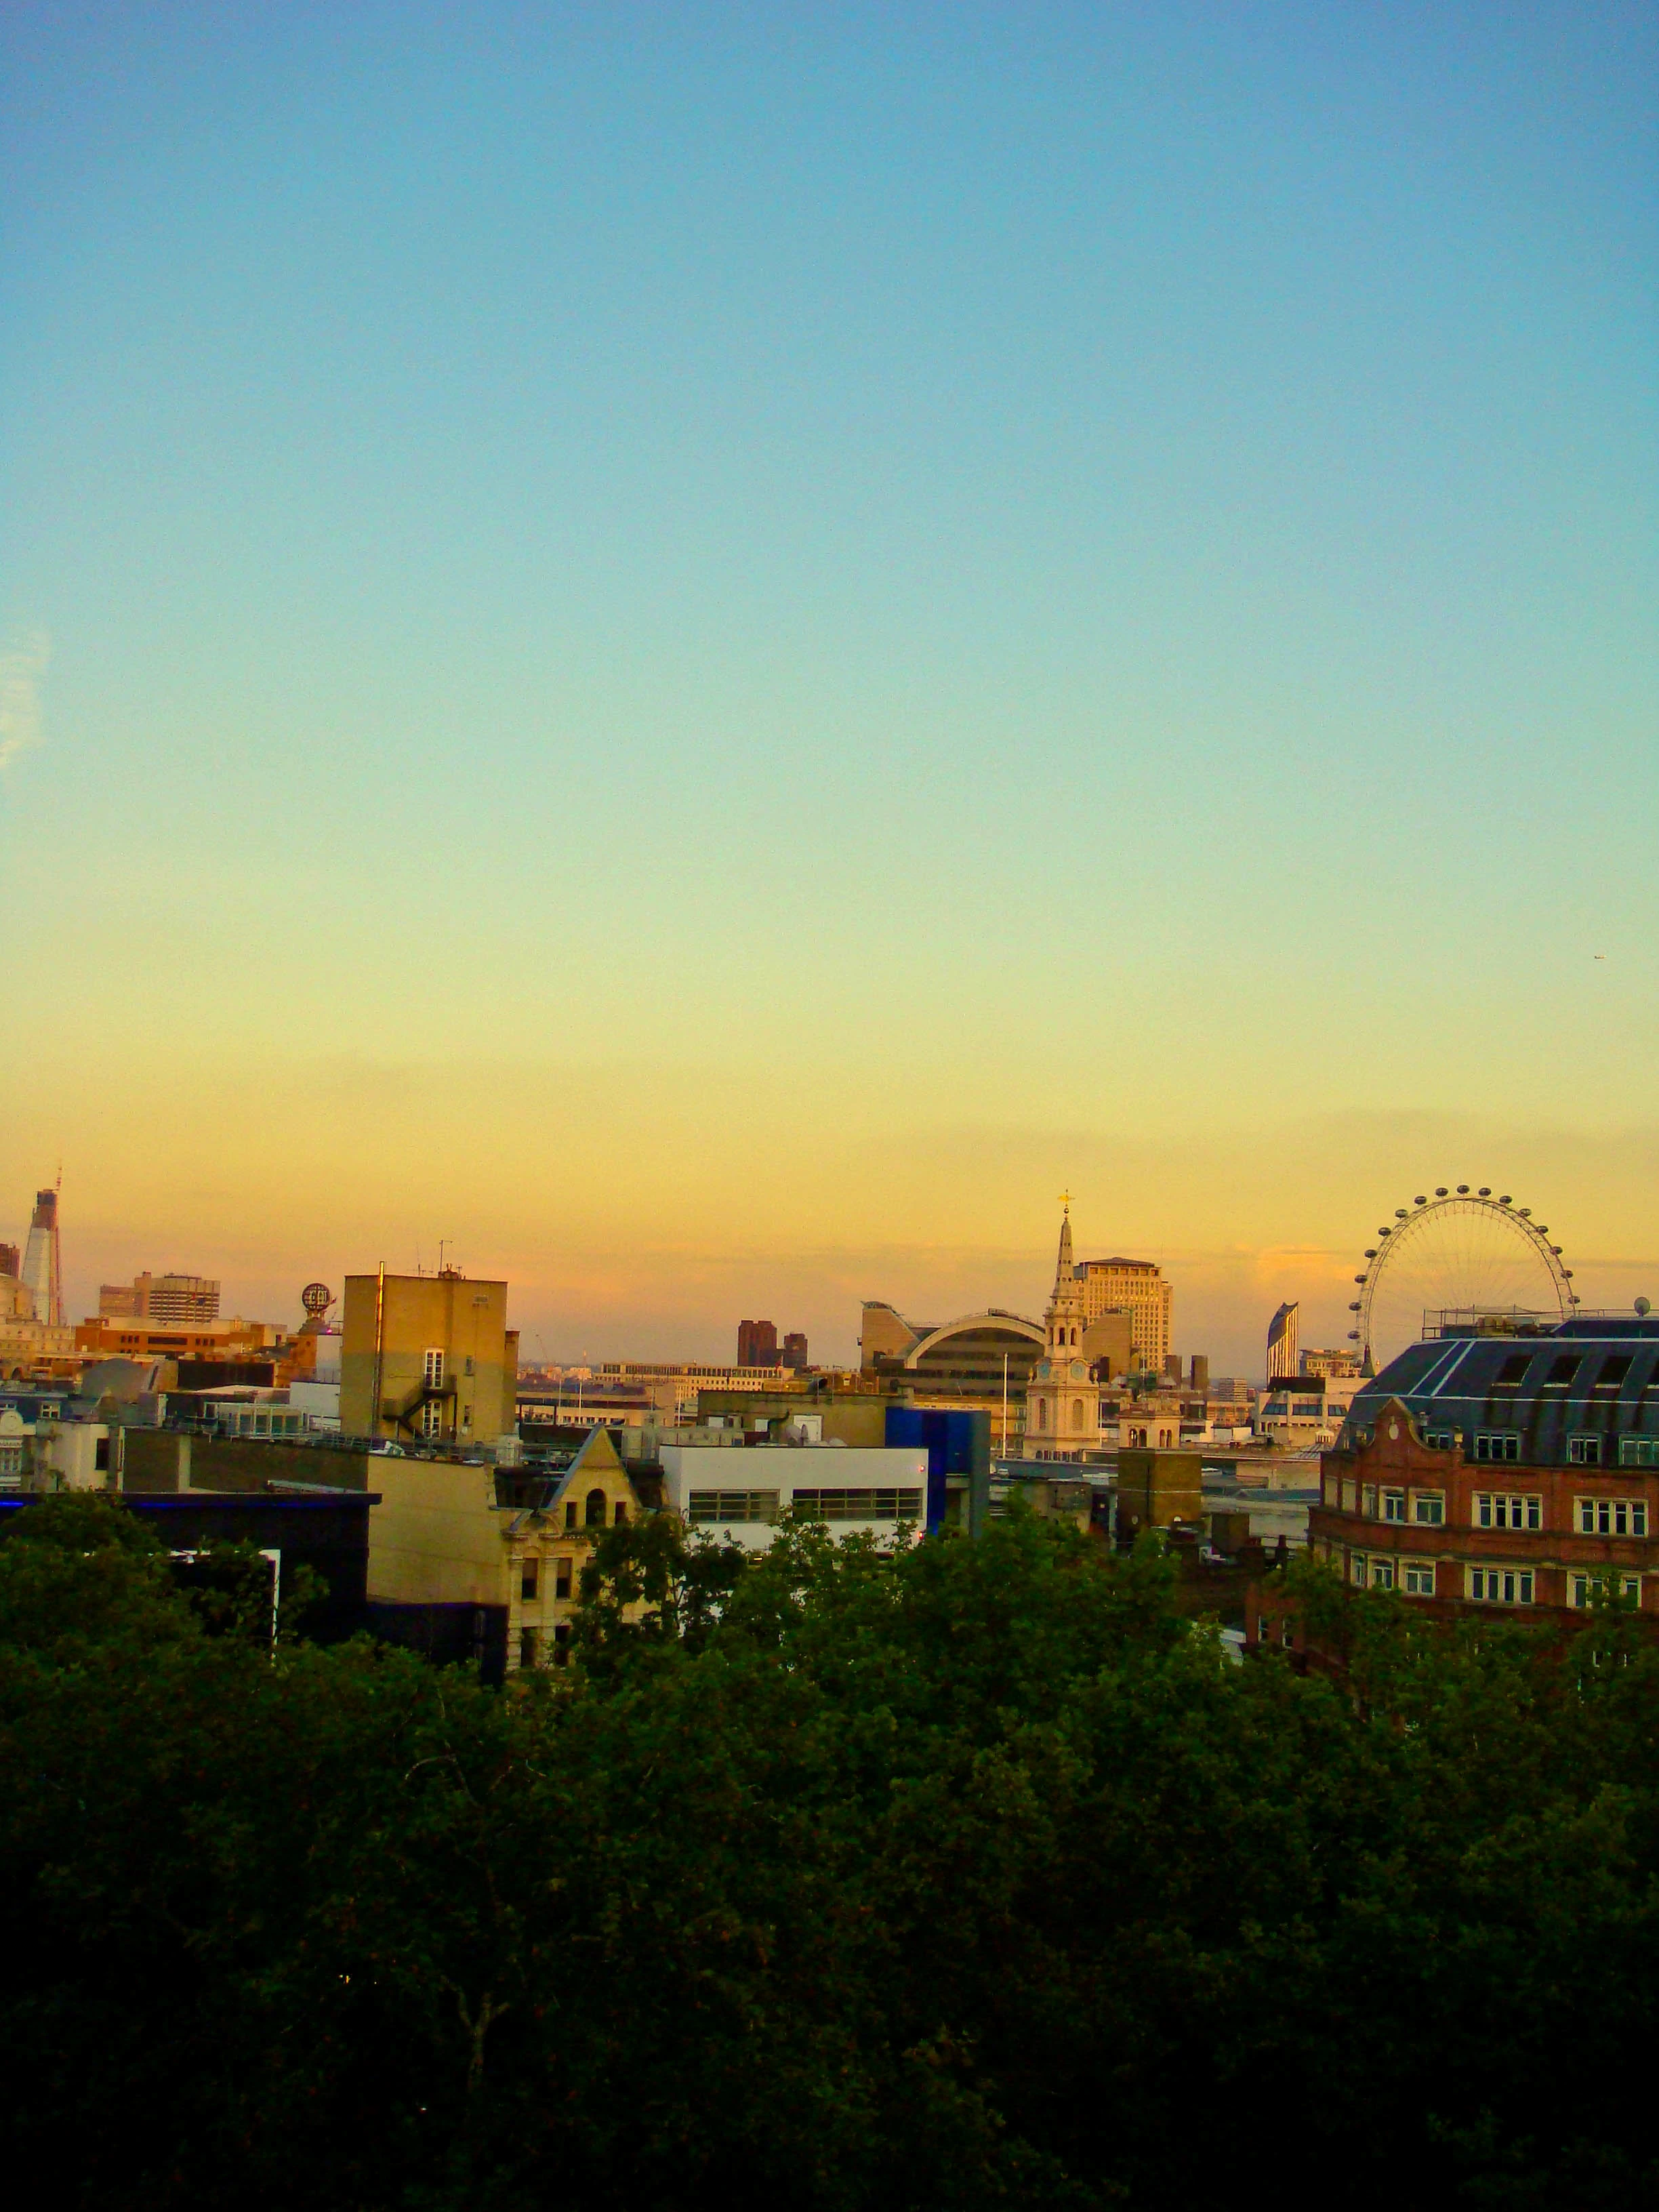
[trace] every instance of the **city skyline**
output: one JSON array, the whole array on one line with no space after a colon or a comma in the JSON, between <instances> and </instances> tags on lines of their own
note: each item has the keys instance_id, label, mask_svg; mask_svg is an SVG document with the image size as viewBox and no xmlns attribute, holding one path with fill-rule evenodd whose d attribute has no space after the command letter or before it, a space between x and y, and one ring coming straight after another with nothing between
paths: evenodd
<instances>
[{"instance_id":1,"label":"city skyline","mask_svg":"<svg viewBox=\"0 0 1659 2212\"><path fill-rule=\"evenodd\" d=\"M526 1357L716 1354L744 1312L788 1312L823 1358L849 1358L864 1296L921 1312L1042 1307L1055 1191L1082 1193L1089 1249L1154 1259L1175 1283L1180 1347L1252 1373L1281 1298L1322 1343L1374 1221L1425 1181L1500 1181L1549 1209L1595 1304L1659 1294L1656 576L1654 18L1622 7L1346 11L1121 8L590 18L562 9L52 10L23 4L1 21L0 825L12 958L36 1012L0 1078L6 1238L62 1161L70 1306L147 1266L202 1268L243 1309L453 1239L461 1265L510 1280Z\"/></svg>"}]
</instances>

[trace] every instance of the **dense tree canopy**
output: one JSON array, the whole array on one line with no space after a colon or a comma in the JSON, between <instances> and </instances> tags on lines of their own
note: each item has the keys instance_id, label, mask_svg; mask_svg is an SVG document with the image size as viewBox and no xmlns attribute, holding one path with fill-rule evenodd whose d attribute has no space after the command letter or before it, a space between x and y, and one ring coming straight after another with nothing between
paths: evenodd
<instances>
[{"instance_id":1,"label":"dense tree canopy","mask_svg":"<svg viewBox=\"0 0 1659 2212\"><path fill-rule=\"evenodd\" d=\"M1271 1657L1241 1668L1175 1604L1170 1567L1014 1515L979 1541L933 1540L894 1559L791 1528L763 1565L684 1542L665 1521L609 1532L587 1578L576 1667L498 1692L367 1643L328 1650L210 1630L118 1504L65 1498L32 1509L0 1547L0 1959L10 2171L51 2172L58 2200L105 2209L262 2205L515 2212L532 2206L908 2208L1222 2206L1264 2190L1346 2205L1596 2208L1659 2201L1646 2092L1659 1984L1659 1671L1626 1618L1609 1607L1565 1655L1513 1630L1428 1639L1388 1600L1347 1609L1354 1674L1342 1692ZM1306 1605L1343 1602L1303 1567Z\"/></svg>"}]
</instances>

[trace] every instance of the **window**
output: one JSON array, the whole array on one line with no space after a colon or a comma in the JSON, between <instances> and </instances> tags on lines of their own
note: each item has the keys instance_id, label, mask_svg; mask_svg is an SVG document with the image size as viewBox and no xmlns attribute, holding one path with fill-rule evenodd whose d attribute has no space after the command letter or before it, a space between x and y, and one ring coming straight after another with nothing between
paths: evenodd
<instances>
[{"instance_id":1,"label":"window","mask_svg":"<svg viewBox=\"0 0 1659 2212\"><path fill-rule=\"evenodd\" d=\"M1480 1431L1475 1434L1474 1457L1478 1462L1518 1462L1520 1439L1517 1433Z\"/></svg>"},{"instance_id":2,"label":"window","mask_svg":"<svg viewBox=\"0 0 1659 2212\"><path fill-rule=\"evenodd\" d=\"M1351 1582L1361 1587L1365 1585L1367 1578L1367 1562L1365 1554L1355 1553L1349 1555L1349 1571Z\"/></svg>"},{"instance_id":3,"label":"window","mask_svg":"<svg viewBox=\"0 0 1659 2212\"><path fill-rule=\"evenodd\" d=\"M1395 1586L1395 1563L1392 1558L1372 1556L1370 1561L1370 1580L1371 1588L1384 1590L1392 1590Z\"/></svg>"},{"instance_id":4,"label":"window","mask_svg":"<svg viewBox=\"0 0 1659 2212\"><path fill-rule=\"evenodd\" d=\"M628 1506L624 1500L617 1500L615 1504L613 1516L614 1525L623 1525L628 1520Z\"/></svg>"},{"instance_id":5,"label":"window","mask_svg":"<svg viewBox=\"0 0 1659 2212\"><path fill-rule=\"evenodd\" d=\"M1579 1534L1645 1538L1648 1533L1647 1502L1639 1498L1581 1498L1575 1501L1575 1516Z\"/></svg>"},{"instance_id":6,"label":"window","mask_svg":"<svg viewBox=\"0 0 1659 2212\"><path fill-rule=\"evenodd\" d=\"M1364 1517L1376 1519L1378 1511L1378 1486L1369 1484L1364 1486L1362 1510Z\"/></svg>"},{"instance_id":7,"label":"window","mask_svg":"<svg viewBox=\"0 0 1659 2212\"><path fill-rule=\"evenodd\" d=\"M1659 1438L1644 1437L1626 1436L1620 1440L1620 1464L1623 1466L1659 1467Z\"/></svg>"},{"instance_id":8,"label":"window","mask_svg":"<svg viewBox=\"0 0 1659 2212\"><path fill-rule=\"evenodd\" d=\"M1358 1510L1358 1486L1352 1480L1344 1480L1341 1485L1341 1500L1343 1510L1351 1513Z\"/></svg>"},{"instance_id":9,"label":"window","mask_svg":"<svg viewBox=\"0 0 1659 2212\"><path fill-rule=\"evenodd\" d=\"M427 1349L424 1355L423 1371L423 1385L429 1389L441 1389L444 1379L445 1354L441 1346Z\"/></svg>"},{"instance_id":10,"label":"window","mask_svg":"<svg viewBox=\"0 0 1659 2212\"><path fill-rule=\"evenodd\" d=\"M1532 1359L1532 1353L1522 1352L1507 1355L1495 1379L1498 1386L1518 1386L1524 1379Z\"/></svg>"},{"instance_id":11,"label":"window","mask_svg":"<svg viewBox=\"0 0 1659 2212\"><path fill-rule=\"evenodd\" d=\"M802 1516L821 1521L921 1521L924 1498L921 1489L852 1488L795 1490L791 1504Z\"/></svg>"},{"instance_id":12,"label":"window","mask_svg":"<svg viewBox=\"0 0 1659 2212\"><path fill-rule=\"evenodd\" d=\"M1534 1601L1534 1571L1513 1567L1472 1567L1468 1570L1468 1595L1475 1601L1515 1605L1531 1605Z\"/></svg>"},{"instance_id":13,"label":"window","mask_svg":"<svg viewBox=\"0 0 1659 2212\"><path fill-rule=\"evenodd\" d=\"M537 1597L538 1587L538 1561L532 1557L523 1559L521 1569L520 1590L521 1600L525 1601L533 1601Z\"/></svg>"},{"instance_id":14,"label":"window","mask_svg":"<svg viewBox=\"0 0 1659 2212\"><path fill-rule=\"evenodd\" d=\"M1613 1355L1605 1359L1596 1376L1594 1387L1596 1391L1616 1392L1624 1382L1632 1364L1632 1355Z\"/></svg>"},{"instance_id":15,"label":"window","mask_svg":"<svg viewBox=\"0 0 1659 2212\"><path fill-rule=\"evenodd\" d=\"M571 1628L566 1622L556 1626L554 1632L554 1648L553 1656L556 1667L563 1667L568 1664L571 1638Z\"/></svg>"},{"instance_id":16,"label":"window","mask_svg":"<svg viewBox=\"0 0 1659 2212\"><path fill-rule=\"evenodd\" d=\"M1440 1526L1444 1522L1444 1493L1438 1492L1413 1492L1411 1499L1413 1521L1420 1525Z\"/></svg>"},{"instance_id":17,"label":"window","mask_svg":"<svg viewBox=\"0 0 1659 2212\"><path fill-rule=\"evenodd\" d=\"M1582 1363L1581 1355L1565 1353L1556 1357L1544 1381L1545 1387L1565 1388L1572 1382Z\"/></svg>"},{"instance_id":18,"label":"window","mask_svg":"<svg viewBox=\"0 0 1659 2212\"><path fill-rule=\"evenodd\" d=\"M1633 1575L1613 1576L1606 1572L1574 1572L1568 1576L1568 1602L1574 1609L1585 1609L1602 1598L1616 1581L1619 1596L1641 1606L1641 1577Z\"/></svg>"},{"instance_id":19,"label":"window","mask_svg":"<svg viewBox=\"0 0 1659 2212\"><path fill-rule=\"evenodd\" d=\"M1444 1451L1449 1451L1455 1448L1458 1439L1456 1431L1453 1430L1437 1430L1425 1431L1425 1443L1430 1449Z\"/></svg>"},{"instance_id":20,"label":"window","mask_svg":"<svg viewBox=\"0 0 1659 2212\"><path fill-rule=\"evenodd\" d=\"M533 1668L537 1662L537 1633L532 1628L520 1631L520 1666L521 1669Z\"/></svg>"},{"instance_id":21,"label":"window","mask_svg":"<svg viewBox=\"0 0 1659 2212\"><path fill-rule=\"evenodd\" d=\"M1474 1499L1474 1523L1478 1528L1536 1531L1541 1528L1541 1498L1540 1494L1476 1493Z\"/></svg>"},{"instance_id":22,"label":"window","mask_svg":"<svg viewBox=\"0 0 1659 2212\"><path fill-rule=\"evenodd\" d=\"M1568 1456L1571 1464L1597 1467L1601 1462L1601 1440L1599 1435L1580 1433L1570 1437L1568 1442Z\"/></svg>"},{"instance_id":23,"label":"window","mask_svg":"<svg viewBox=\"0 0 1659 2212\"><path fill-rule=\"evenodd\" d=\"M574 1529L577 1525L577 1506L574 1499L567 1502L565 1511L565 1526L567 1529Z\"/></svg>"},{"instance_id":24,"label":"window","mask_svg":"<svg viewBox=\"0 0 1659 2212\"><path fill-rule=\"evenodd\" d=\"M426 1401L421 1410L421 1422L422 1433L429 1438L441 1437L443 1427L444 1405L442 1399L432 1399Z\"/></svg>"},{"instance_id":25,"label":"window","mask_svg":"<svg viewBox=\"0 0 1659 2212\"><path fill-rule=\"evenodd\" d=\"M1403 1523L1407 1517L1407 1498L1405 1490L1384 1488L1382 1493L1382 1517L1386 1522Z\"/></svg>"},{"instance_id":26,"label":"window","mask_svg":"<svg viewBox=\"0 0 1659 2212\"><path fill-rule=\"evenodd\" d=\"M606 1517L606 1499L603 1489L595 1488L587 1493L585 1500L584 1515L585 1525L589 1528L605 1528Z\"/></svg>"},{"instance_id":27,"label":"window","mask_svg":"<svg viewBox=\"0 0 1659 2212\"><path fill-rule=\"evenodd\" d=\"M1403 1564L1403 1586L1407 1595L1423 1597L1432 1597L1435 1593L1435 1564L1431 1560L1407 1559Z\"/></svg>"},{"instance_id":28,"label":"window","mask_svg":"<svg viewBox=\"0 0 1659 2212\"><path fill-rule=\"evenodd\" d=\"M1037 1416L1036 1425L1039 1431L1046 1431L1047 1424L1047 1413L1046 1402L1040 1398L1037 1406Z\"/></svg>"},{"instance_id":29,"label":"window","mask_svg":"<svg viewBox=\"0 0 1659 2212\"><path fill-rule=\"evenodd\" d=\"M572 1560L568 1557L561 1557L555 1560L555 1584L554 1594L556 1601L568 1601L572 1594Z\"/></svg>"},{"instance_id":30,"label":"window","mask_svg":"<svg viewBox=\"0 0 1659 2212\"><path fill-rule=\"evenodd\" d=\"M778 1517L780 1494L777 1491L727 1491L703 1490L689 1492L687 1518L690 1523L773 1523Z\"/></svg>"}]
</instances>

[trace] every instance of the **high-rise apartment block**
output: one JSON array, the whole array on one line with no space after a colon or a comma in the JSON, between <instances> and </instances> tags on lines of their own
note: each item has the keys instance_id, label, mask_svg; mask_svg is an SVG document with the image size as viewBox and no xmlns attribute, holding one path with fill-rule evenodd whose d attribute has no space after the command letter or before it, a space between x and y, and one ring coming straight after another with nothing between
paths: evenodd
<instances>
[{"instance_id":1,"label":"high-rise apartment block","mask_svg":"<svg viewBox=\"0 0 1659 2212\"><path fill-rule=\"evenodd\" d=\"M173 1273L155 1276L147 1270L128 1285L101 1285L98 1308L100 1317L147 1321L163 1326L198 1326L216 1321L220 1314L221 1285L218 1280Z\"/></svg>"},{"instance_id":2,"label":"high-rise apartment block","mask_svg":"<svg viewBox=\"0 0 1659 2212\"><path fill-rule=\"evenodd\" d=\"M1076 1270L1084 1285L1086 1316L1091 1322L1113 1310L1127 1310L1131 1316L1131 1335L1134 1356L1142 1371L1161 1373L1170 1352L1173 1291L1155 1262L1119 1257L1081 1261Z\"/></svg>"},{"instance_id":3,"label":"high-rise apartment block","mask_svg":"<svg viewBox=\"0 0 1659 2212\"><path fill-rule=\"evenodd\" d=\"M1298 1370L1298 1304L1282 1302L1269 1323L1267 1340L1267 1378L1268 1382L1294 1377Z\"/></svg>"},{"instance_id":4,"label":"high-rise apartment block","mask_svg":"<svg viewBox=\"0 0 1659 2212\"><path fill-rule=\"evenodd\" d=\"M745 1320L738 1325L737 1363L739 1367L775 1367L778 1363L778 1339L775 1326L770 1320Z\"/></svg>"},{"instance_id":5,"label":"high-rise apartment block","mask_svg":"<svg viewBox=\"0 0 1659 2212\"><path fill-rule=\"evenodd\" d=\"M780 1358L781 1365L796 1372L804 1371L809 1364L807 1336L802 1332L789 1332L783 1339Z\"/></svg>"}]
</instances>

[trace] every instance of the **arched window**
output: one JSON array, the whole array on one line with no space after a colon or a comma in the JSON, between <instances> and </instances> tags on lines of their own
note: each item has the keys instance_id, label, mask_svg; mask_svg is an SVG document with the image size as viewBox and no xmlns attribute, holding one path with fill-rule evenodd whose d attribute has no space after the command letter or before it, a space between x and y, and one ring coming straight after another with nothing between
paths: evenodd
<instances>
[{"instance_id":1,"label":"arched window","mask_svg":"<svg viewBox=\"0 0 1659 2212\"><path fill-rule=\"evenodd\" d=\"M1037 1406L1037 1428L1041 1431L1046 1430L1047 1423L1047 1413L1046 1402L1039 1399Z\"/></svg>"},{"instance_id":2,"label":"arched window","mask_svg":"<svg viewBox=\"0 0 1659 2212\"><path fill-rule=\"evenodd\" d=\"M1081 1431L1085 1425L1085 1410L1083 1400L1079 1399L1074 1401L1073 1409L1073 1425L1075 1430Z\"/></svg>"},{"instance_id":3,"label":"arched window","mask_svg":"<svg viewBox=\"0 0 1659 2212\"><path fill-rule=\"evenodd\" d=\"M617 1500L614 1510L614 1522L617 1526L625 1523L628 1518L628 1508L625 1501Z\"/></svg>"},{"instance_id":4,"label":"arched window","mask_svg":"<svg viewBox=\"0 0 1659 2212\"><path fill-rule=\"evenodd\" d=\"M595 1488L587 1493L585 1503L585 1525L591 1528L605 1526L605 1494L602 1489Z\"/></svg>"}]
</instances>

